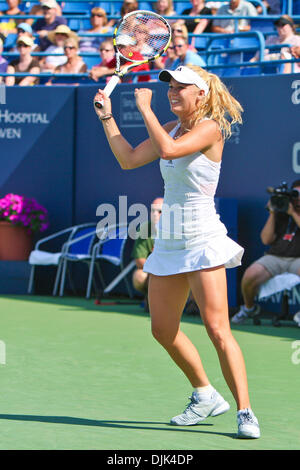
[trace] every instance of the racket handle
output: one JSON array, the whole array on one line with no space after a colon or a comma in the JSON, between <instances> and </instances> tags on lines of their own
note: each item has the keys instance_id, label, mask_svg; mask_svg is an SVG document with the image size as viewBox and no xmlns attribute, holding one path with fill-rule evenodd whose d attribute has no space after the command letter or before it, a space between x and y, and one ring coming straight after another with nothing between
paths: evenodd
<instances>
[{"instance_id":1,"label":"racket handle","mask_svg":"<svg viewBox=\"0 0 300 470\"><path fill-rule=\"evenodd\" d=\"M117 75L113 75L103 90L107 97L109 97L119 81L119 77ZM94 101L94 106L100 109L103 107L103 101Z\"/></svg>"}]
</instances>

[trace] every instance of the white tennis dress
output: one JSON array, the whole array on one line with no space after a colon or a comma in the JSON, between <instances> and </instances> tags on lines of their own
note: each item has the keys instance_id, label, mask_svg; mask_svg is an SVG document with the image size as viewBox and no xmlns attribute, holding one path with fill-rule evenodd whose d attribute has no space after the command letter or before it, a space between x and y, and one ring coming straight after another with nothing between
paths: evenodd
<instances>
[{"instance_id":1,"label":"white tennis dress","mask_svg":"<svg viewBox=\"0 0 300 470\"><path fill-rule=\"evenodd\" d=\"M153 274L163 276L198 270L223 265L228 269L240 265L244 250L241 246L227 236L227 231L219 216L216 212L214 198L219 179L221 163L211 161L201 151L193 154L172 160L160 160L160 168L165 188L164 201L155 239L153 252L147 259L144 266L144 271ZM173 138L179 126L179 124L169 133Z\"/></svg>"}]
</instances>

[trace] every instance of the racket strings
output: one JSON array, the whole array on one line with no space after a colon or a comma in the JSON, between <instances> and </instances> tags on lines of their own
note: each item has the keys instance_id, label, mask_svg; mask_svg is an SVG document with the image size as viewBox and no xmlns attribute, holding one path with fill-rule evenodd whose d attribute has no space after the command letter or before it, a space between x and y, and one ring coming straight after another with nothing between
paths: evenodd
<instances>
[{"instance_id":1,"label":"racket strings","mask_svg":"<svg viewBox=\"0 0 300 470\"><path fill-rule=\"evenodd\" d=\"M160 18L150 14L142 13L137 12L136 16L132 14L121 23L116 35L116 45L121 55L127 59L132 61L144 59L150 59L160 54L164 51L168 44L170 36L168 25Z\"/></svg>"}]
</instances>

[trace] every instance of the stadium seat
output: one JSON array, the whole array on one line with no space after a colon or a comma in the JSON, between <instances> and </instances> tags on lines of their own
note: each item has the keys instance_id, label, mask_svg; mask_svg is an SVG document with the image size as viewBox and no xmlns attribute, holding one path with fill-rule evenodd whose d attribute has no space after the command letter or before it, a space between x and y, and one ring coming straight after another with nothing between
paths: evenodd
<instances>
[{"instance_id":1,"label":"stadium seat","mask_svg":"<svg viewBox=\"0 0 300 470\"><path fill-rule=\"evenodd\" d=\"M81 56L87 66L88 70L89 70L94 66L98 65L100 63L100 59L99 55L97 56L90 56L81 54Z\"/></svg>"},{"instance_id":2,"label":"stadium seat","mask_svg":"<svg viewBox=\"0 0 300 470\"><path fill-rule=\"evenodd\" d=\"M90 298L95 268L96 268L104 293L108 293L124 279L129 296L132 298L133 296L131 285L127 277L129 273L135 266L135 261L131 260L125 267L125 248L129 239L128 234L128 226L124 224L122 225L110 226L105 229L100 237L100 240L94 245L91 258L88 282L86 294L86 298ZM119 268L120 272L107 286L105 282L100 264L104 262L109 263Z\"/></svg>"},{"instance_id":3,"label":"stadium seat","mask_svg":"<svg viewBox=\"0 0 300 470\"><path fill-rule=\"evenodd\" d=\"M52 294L55 296L57 294L62 268L62 255L68 250L69 246L68 244L77 239L85 233L86 235L86 230L93 230L95 233L95 223L86 223L88 224L75 225L55 233L47 237L40 239L35 245L34 250L30 253L29 260L31 267L28 288L28 292L29 294L33 292L35 271L36 266L56 266L57 268L55 280ZM42 246L47 248L49 251L41 250Z\"/></svg>"},{"instance_id":4,"label":"stadium seat","mask_svg":"<svg viewBox=\"0 0 300 470\"><path fill-rule=\"evenodd\" d=\"M274 32L275 34L274 21L274 20L269 19L265 18L267 19L252 19L251 22L251 30L255 31L259 31L263 33L266 32Z\"/></svg>"},{"instance_id":5,"label":"stadium seat","mask_svg":"<svg viewBox=\"0 0 300 470\"><path fill-rule=\"evenodd\" d=\"M68 2L68 1L64 3L63 10L63 14L76 14L80 13L82 14L86 13L88 14L93 7L94 6L93 2Z\"/></svg>"},{"instance_id":6,"label":"stadium seat","mask_svg":"<svg viewBox=\"0 0 300 470\"><path fill-rule=\"evenodd\" d=\"M174 2L174 8L175 12L179 15L186 9L191 7L191 4L188 2Z\"/></svg>"},{"instance_id":7,"label":"stadium seat","mask_svg":"<svg viewBox=\"0 0 300 470\"><path fill-rule=\"evenodd\" d=\"M76 234L72 239L68 241L63 245L63 249L61 255L61 276L59 292L59 296L63 296L64 293L66 277L68 265L69 262L76 263L85 263L89 265L91 258L92 249L96 238L96 224L89 224L81 227L77 229Z\"/></svg>"},{"instance_id":8,"label":"stadium seat","mask_svg":"<svg viewBox=\"0 0 300 470\"><path fill-rule=\"evenodd\" d=\"M248 48L256 48L256 50L250 51L246 51L248 50L238 52L235 54L230 54L231 58L230 59L231 63L233 61L238 62L249 61L255 54L259 48L259 41L257 37L252 37L248 36L246 37L237 37L233 38L231 45L233 49L237 48L238 49L243 48L247 49Z\"/></svg>"},{"instance_id":9,"label":"stadium seat","mask_svg":"<svg viewBox=\"0 0 300 470\"><path fill-rule=\"evenodd\" d=\"M300 15L300 0L294 0L293 5L293 15Z\"/></svg>"},{"instance_id":10,"label":"stadium seat","mask_svg":"<svg viewBox=\"0 0 300 470\"><path fill-rule=\"evenodd\" d=\"M141 1L143 2L139 2L139 9L142 10L153 11L152 2L147 2Z\"/></svg>"}]
</instances>

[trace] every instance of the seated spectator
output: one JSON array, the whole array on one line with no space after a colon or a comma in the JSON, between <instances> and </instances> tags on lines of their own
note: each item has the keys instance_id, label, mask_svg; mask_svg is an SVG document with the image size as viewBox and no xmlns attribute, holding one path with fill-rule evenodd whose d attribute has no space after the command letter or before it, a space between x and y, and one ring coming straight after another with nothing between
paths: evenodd
<instances>
[{"instance_id":1,"label":"seated spectator","mask_svg":"<svg viewBox=\"0 0 300 470\"><path fill-rule=\"evenodd\" d=\"M44 0L39 0L39 3L32 6L32 7L30 10L29 15L31 15L42 16L43 14L42 4ZM56 4L56 14L58 17L63 15L62 10L59 4ZM29 24L31 25L35 22L34 18L29 18L25 21Z\"/></svg>"},{"instance_id":2,"label":"seated spectator","mask_svg":"<svg viewBox=\"0 0 300 470\"><path fill-rule=\"evenodd\" d=\"M300 36L296 34L296 27L292 19L288 15L284 15L274 22L278 35L276 36L269 36L266 41L266 45L264 57L264 60L273 60L288 59L293 57L289 48L294 47L300 46ZM268 45L287 44L291 47L283 47L282 47L280 51L276 50L277 51L268 50ZM291 73L292 69L290 63L284 64L283 73ZM300 70L300 63L294 63L294 72L299 74ZM257 61L259 57L258 52L253 59L251 59L252 62Z\"/></svg>"},{"instance_id":3,"label":"seated spectator","mask_svg":"<svg viewBox=\"0 0 300 470\"><path fill-rule=\"evenodd\" d=\"M79 50L78 41L75 37L69 37L64 44L64 49L65 55L67 60L66 60L65 64L59 66L55 69L55 73L62 73L66 74L69 73L71 74L84 73L87 71L87 67L82 58L78 54Z\"/></svg>"},{"instance_id":4,"label":"seated spectator","mask_svg":"<svg viewBox=\"0 0 300 470\"><path fill-rule=\"evenodd\" d=\"M173 41L175 37L183 37L184 39L188 39L189 33L188 35L188 30L185 24L180 20L179 20L174 23L171 25L172 37ZM195 52L197 52L196 48L194 46L195 42L195 38L191 38L191 42L189 45L189 49Z\"/></svg>"},{"instance_id":5,"label":"seated spectator","mask_svg":"<svg viewBox=\"0 0 300 470\"><path fill-rule=\"evenodd\" d=\"M189 33L200 34L204 32L211 32L211 20L203 18L201 19L185 19L184 21ZM183 10L182 15L190 16L211 15L212 13L211 9L205 6L205 0L191 0L192 7L187 9Z\"/></svg>"},{"instance_id":6,"label":"seated spectator","mask_svg":"<svg viewBox=\"0 0 300 470\"><path fill-rule=\"evenodd\" d=\"M265 6L267 11L267 14L274 15L280 15L281 13L281 4L280 0L262 0L262 2ZM263 12L261 5L257 5L259 6L256 6L257 12L260 14L264 13Z\"/></svg>"},{"instance_id":7,"label":"seated spectator","mask_svg":"<svg viewBox=\"0 0 300 470\"><path fill-rule=\"evenodd\" d=\"M15 45L10 49L10 52L18 52L17 46L17 42L20 36L27 36L32 38L34 42L33 32L31 26L27 23L24 22L17 25L17 32L15 41ZM32 49L33 50L38 46L35 43Z\"/></svg>"},{"instance_id":8,"label":"seated spectator","mask_svg":"<svg viewBox=\"0 0 300 470\"><path fill-rule=\"evenodd\" d=\"M257 11L253 4L245 0L230 0L229 4L225 4L220 7L217 12L217 15L232 16L257 16ZM217 33L235 33L235 19L214 19L212 26L212 32ZM238 22L238 31L243 32L250 31L251 27L250 20L244 19L239 19Z\"/></svg>"},{"instance_id":9,"label":"seated spectator","mask_svg":"<svg viewBox=\"0 0 300 470\"><path fill-rule=\"evenodd\" d=\"M58 67L66 63L68 58L64 55L56 56L50 54L64 54L64 49L65 41L69 38L74 38L78 40L77 36L75 32L71 31L69 27L65 25L59 25L55 30L48 33L48 38L52 44L44 52L50 55L41 59L40 64L42 72L52 72Z\"/></svg>"},{"instance_id":10,"label":"seated spectator","mask_svg":"<svg viewBox=\"0 0 300 470\"><path fill-rule=\"evenodd\" d=\"M175 54L173 42L171 42L165 54L154 61L154 65L156 69L171 69L175 60L178 58Z\"/></svg>"},{"instance_id":11,"label":"seated spectator","mask_svg":"<svg viewBox=\"0 0 300 470\"><path fill-rule=\"evenodd\" d=\"M172 16L177 15L177 14L174 9L173 0L157 0L157 2L153 4L153 11L164 17ZM168 19L169 24L172 24L174 20L170 20Z\"/></svg>"},{"instance_id":12,"label":"seated spectator","mask_svg":"<svg viewBox=\"0 0 300 470\"><path fill-rule=\"evenodd\" d=\"M57 4L55 0L45 0L41 3L42 9L42 13L44 18L39 19L34 23L32 27L33 31L37 33L39 37L39 50L43 52L52 44L48 38L49 31L54 31L58 26L62 24L66 25L67 21L65 18L57 16Z\"/></svg>"},{"instance_id":13,"label":"seated spectator","mask_svg":"<svg viewBox=\"0 0 300 470\"><path fill-rule=\"evenodd\" d=\"M92 67L89 74L92 79L96 81L103 77L110 77L114 73L116 66L115 53L112 39L108 38L103 41L100 45L99 52L100 52L101 62L97 65Z\"/></svg>"},{"instance_id":14,"label":"seated spectator","mask_svg":"<svg viewBox=\"0 0 300 470\"><path fill-rule=\"evenodd\" d=\"M1 37L0 39L0 73L6 73L8 65L8 61L4 58L2 57L3 47L3 41ZM4 78L5 77L0 77L0 83L2 83L5 81Z\"/></svg>"},{"instance_id":15,"label":"seated spectator","mask_svg":"<svg viewBox=\"0 0 300 470\"><path fill-rule=\"evenodd\" d=\"M23 15L23 12L19 9L19 5L21 2L21 0L6 0L6 2L8 7L5 11L0 11L0 32L4 33L6 35L12 33L16 33L17 31L17 25L22 22L22 20L10 19L5 19L1 20L1 16L6 15L10 15L14 16L19 15Z\"/></svg>"},{"instance_id":16,"label":"seated spectator","mask_svg":"<svg viewBox=\"0 0 300 470\"><path fill-rule=\"evenodd\" d=\"M98 79L104 76L108 77L114 74L116 67L116 60L111 39L103 41L100 47L100 54L103 61L97 66L92 67L90 72L90 76L93 80L98 81ZM146 71L150 71L150 67L148 63L144 64L138 65L132 69L132 72ZM151 80L149 75L140 75L137 80L139 82L143 82ZM132 60L142 60L143 58L141 54L137 51L132 54ZM121 57L121 71L125 67L132 64L132 62L127 61ZM126 83L131 82L131 78L127 75L121 80Z\"/></svg>"},{"instance_id":17,"label":"seated spectator","mask_svg":"<svg viewBox=\"0 0 300 470\"><path fill-rule=\"evenodd\" d=\"M175 52L177 59L173 62L172 66L172 70L175 70L178 66L183 65L196 65L202 67L206 65L205 61L203 60L201 56L194 52L189 49L188 39L184 39L183 37L178 37L173 40L173 44Z\"/></svg>"},{"instance_id":18,"label":"seated spectator","mask_svg":"<svg viewBox=\"0 0 300 470\"><path fill-rule=\"evenodd\" d=\"M138 10L138 1L134 0L124 0L122 6L121 5L120 16L122 17L127 14L133 11Z\"/></svg>"},{"instance_id":19,"label":"seated spectator","mask_svg":"<svg viewBox=\"0 0 300 470\"><path fill-rule=\"evenodd\" d=\"M135 241L132 253L132 256L135 260L136 264L136 268L133 274L133 284L135 289L143 294L145 298L145 310L148 311L148 302L147 298L148 286L148 273L143 272L143 268L146 260L153 250L156 230L156 226L159 221L161 215L163 202L163 198L156 198L151 205L151 216L150 221L140 228L140 236Z\"/></svg>"},{"instance_id":20,"label":"seated spectator","mask_svg":"<svg viewBox=\"0 0 300 470\"><path fill-rule=\"evenodd\" d=\"M19 52L19 58L15 59L11 61L7 68L7 73L27 73L31 74L40 73L40 68L38 60L31 56L31 51L34 44L33 39L27 36L21 36L18 40L17 45ZM22 86L27 86L37 84L39 83L39 78L33 76L21 77L10 76L6 78L5 84L9 86L17 85Z\"/></svg>"},{"instance_id":21,"label":"seated spectator","mask_svg":"<svg viewBox=\"0 0 300 470\"><path fill-rule=\"evenodd\" d=\"M186 26L182 20L178 20L171 25L172 39L173 39L176 37L184 37L185 39L188 38L188 30Z\"/></svg>"},{"instance_id":22,"label":"seated spectator","mask_svg":"<svg viewBox=\"0 0 300 470\"><path fill-rule=\"evenodd\" d=\"M112 26L109 24L105 10L99 7L94 7L91 11L91 15L90 20L91 24L91 28L87 30L80 30L78 33L78 37L82 33L87 33L92 35L93 33L100 34L106 34L112 32ZM79 46L81 52L98 52L100 45L104 38L100 37L89 37L85 36L80 39Z\"/></svg>"}]
</instances>

